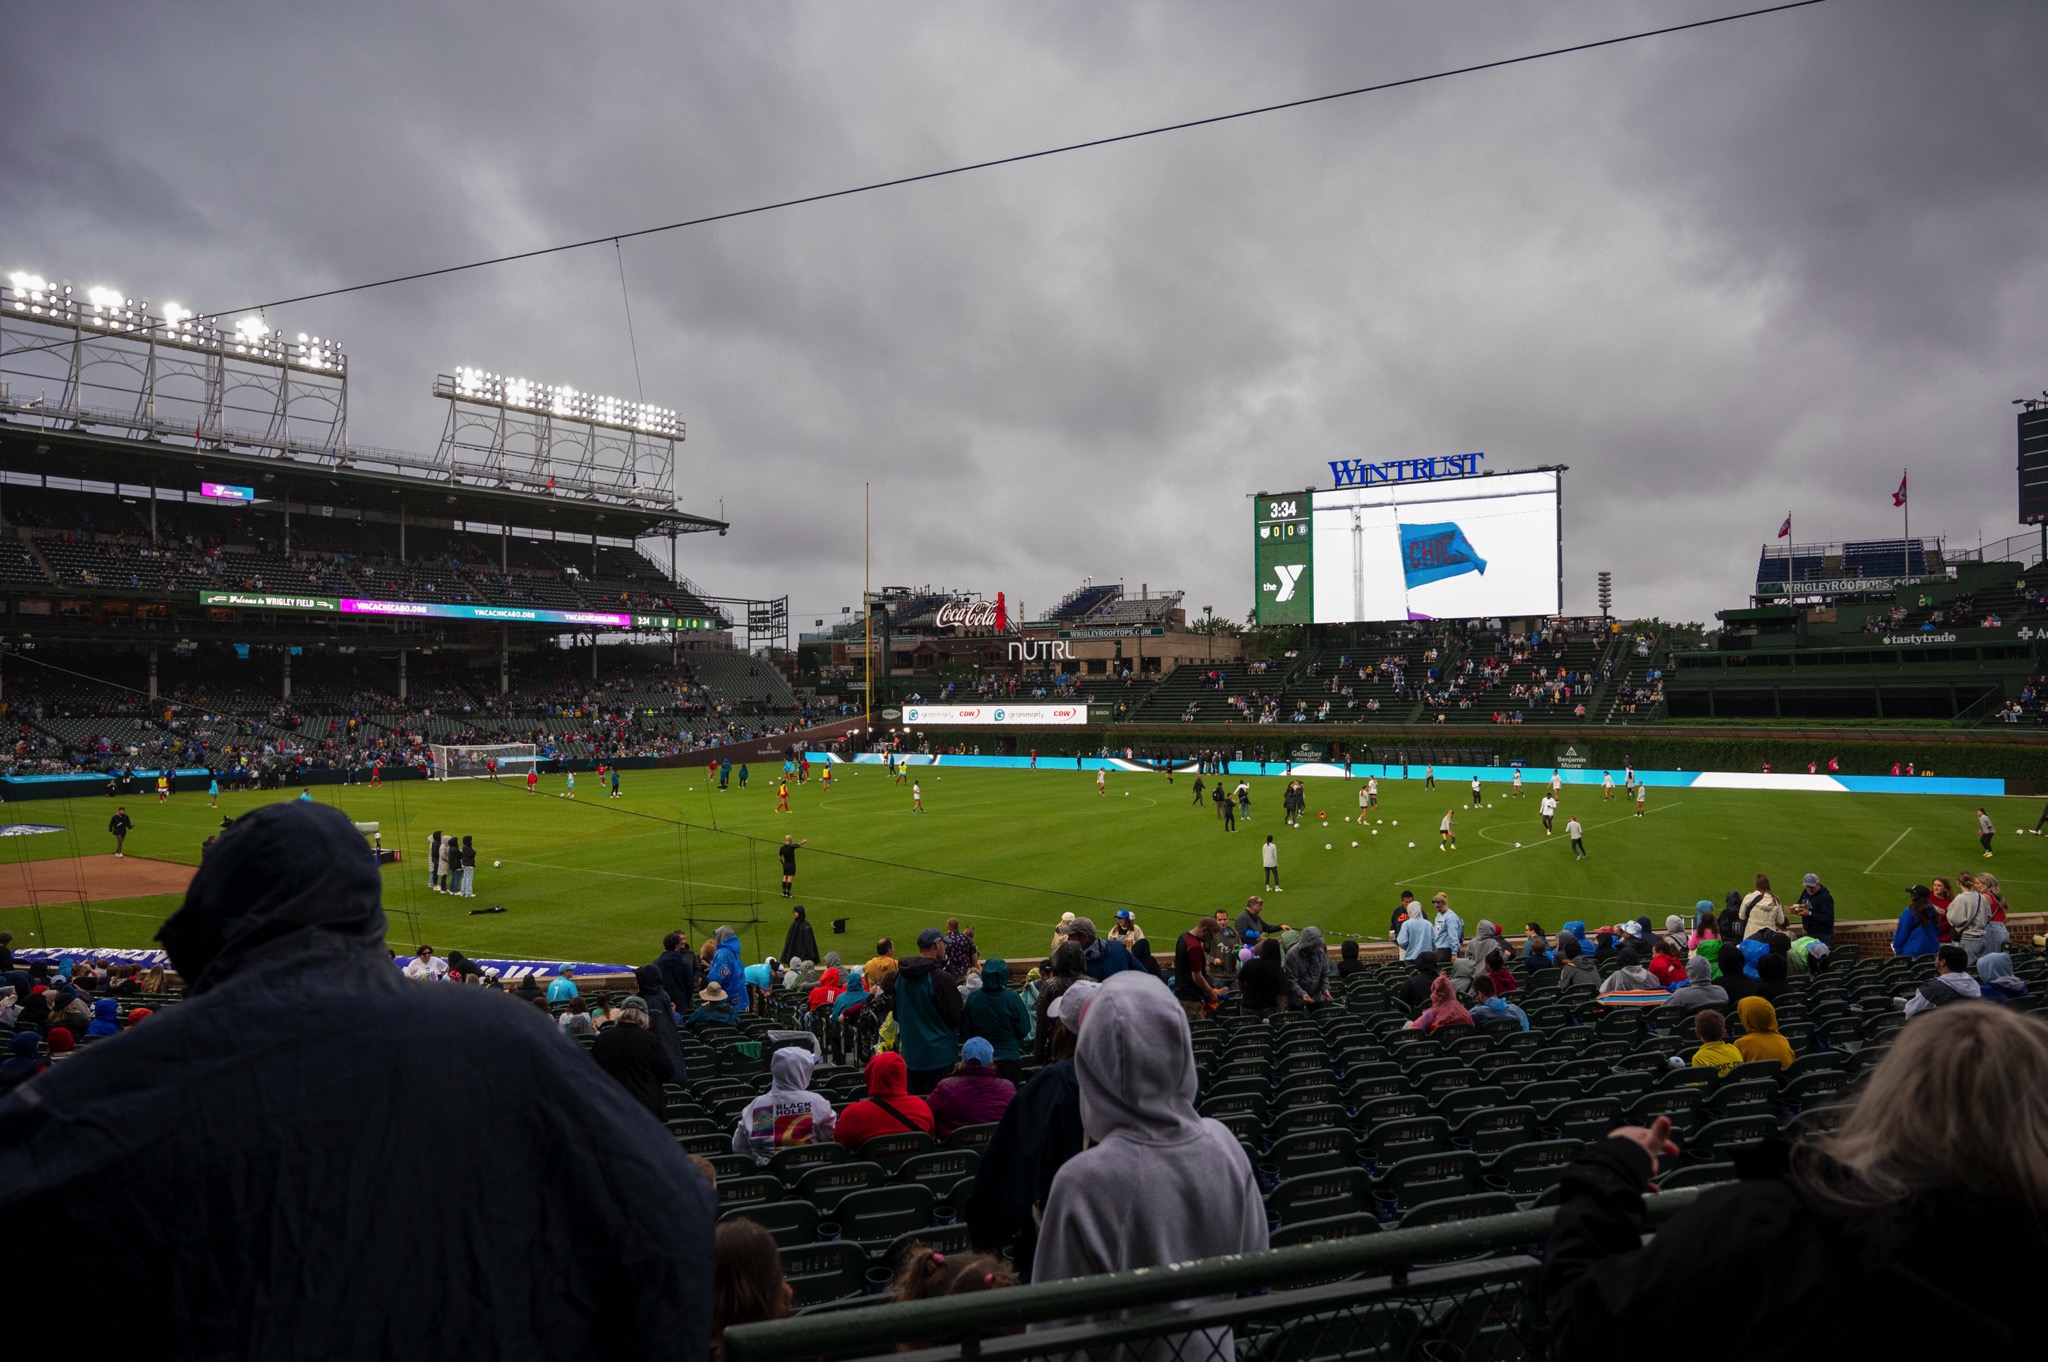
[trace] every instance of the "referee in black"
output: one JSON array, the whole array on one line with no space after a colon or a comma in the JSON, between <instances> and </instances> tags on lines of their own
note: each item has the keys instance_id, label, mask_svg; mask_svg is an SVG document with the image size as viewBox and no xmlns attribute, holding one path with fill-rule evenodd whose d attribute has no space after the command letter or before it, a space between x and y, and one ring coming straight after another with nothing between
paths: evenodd
<instances>
[{"instance_id":1,"label":"referee in black","mask_svg":"<svg viewBox=\"0 0 2048 1362\"><path fill-rule=\"evenodd\" d=\"M807 844L808 838L801 841L794 840L792 835L786 835L784 842L778 849L782 871L782 897L789 898L793 896L793 882L796 871L796 848Z\"/></svg>"}]
</instances>

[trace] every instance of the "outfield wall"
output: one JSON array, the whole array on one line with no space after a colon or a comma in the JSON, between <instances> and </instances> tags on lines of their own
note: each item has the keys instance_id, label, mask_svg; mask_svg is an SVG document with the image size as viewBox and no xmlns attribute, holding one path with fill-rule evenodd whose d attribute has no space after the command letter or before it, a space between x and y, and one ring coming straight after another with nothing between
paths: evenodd
<instances>
[{"instance_id":1,"label":"outfield wall","mask_svg":"<svg viewBox=\"0 0 2048 1362\"><path fill-rule=\"evenodd\" d=\"M1651 787L1870 793L1899 793L2002 797L2007 793L2004 779L1728 772L1638 771L1635 778ZM1416 765L1354 763L1348 771L1342 763L1225 762L1226 773L1235 776L1274 776L1361 781L1368 777L1391 781L1423 782L1426 768ZM1092 772L1099 769L1153 775L1164 774L1164 767L1118 757L1040 756L1035 770ZM1034 770L1031 757L904 753L896 758L904 765ZM1443 766L1434 770L1438 787L1467 786L1475 776L1485 784L1509 785L1517 768L1506 766ZM864 753L849 757L813 751L805 755L814 764L884 765L884 754ZM1598 787L1607 772L1580 769L1555 771L1566 785ZM1532 791L1547 784L1551 773L1538 767L1521 768L1525 786ZM1193 761L1174 764L1174 774L1193 774L1199 769Z\"/></svg>"}]
</instances>

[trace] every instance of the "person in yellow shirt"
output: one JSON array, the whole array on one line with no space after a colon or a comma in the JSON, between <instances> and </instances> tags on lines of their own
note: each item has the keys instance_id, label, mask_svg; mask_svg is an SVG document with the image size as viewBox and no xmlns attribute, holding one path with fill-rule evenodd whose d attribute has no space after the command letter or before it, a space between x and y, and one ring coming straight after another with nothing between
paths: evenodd
<instances>
[{"instance_id":1,"label":"person in yellow shirt","mask_svg":"<svg viewBox=\"0 0 2048 1362\"><path fill-rule=\"evenodd\" d=\"M864 982L869 993L879 993L886 984L895 977L898 970L898 962L893 953L893 941L887 937L876 942L876 955L866 962L863 967Z\"/></svg>"},{"instance_id":2,"label":"person in yellow shirt","mask_svg":"<svg viewBox=\"0 0 2048 1362\"><path fill-rule=\"evenodd\" d=\"M1714 1067L1718 1076L1725 1077L1733 1067L1744 1060L1743 1052L1726 1040L1726 1022L1722 1013L1709 1009L1697 1013L1694 1019L1695 1031L1702 1043L1694 1054L1691 1062L1694 1067Z\"/></svg>"}]
</instances>

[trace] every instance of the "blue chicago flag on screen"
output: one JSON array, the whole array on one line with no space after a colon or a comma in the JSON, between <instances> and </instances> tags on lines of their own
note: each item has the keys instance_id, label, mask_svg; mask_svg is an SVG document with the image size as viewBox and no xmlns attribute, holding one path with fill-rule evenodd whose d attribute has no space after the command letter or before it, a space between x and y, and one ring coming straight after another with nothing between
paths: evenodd
<instances>
[{"instance_id":1,"label":"blue chicago flag on screen","mask_svg":"<svg viewBox=\"0 0 2048 1362\"><path fill-rule=\"evenodd\" d=\"M1406 585L1408 589L1470 572L1485 573L1486 561L1480 558L1460 528L1454 523L1404 525L1400 527L1402 559Z\"/></svg>"}]
</instances>

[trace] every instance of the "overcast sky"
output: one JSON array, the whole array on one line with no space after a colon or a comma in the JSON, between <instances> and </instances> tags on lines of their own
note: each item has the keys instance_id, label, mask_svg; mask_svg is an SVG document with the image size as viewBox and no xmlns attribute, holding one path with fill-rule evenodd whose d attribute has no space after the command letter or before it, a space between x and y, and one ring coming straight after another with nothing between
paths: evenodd
<instances>
[{"instance_id":1,"label":"overcast sky","mask_svg":"<svg viewBox=\"0 0 2048 1362\"><path fill-rule=\"evenodd\" d=\"M1618 612L1695 620L1744 601L1760 546L1790 511L1801 542L1898 534L1890 492L1911 466L1914 530L1971 545L2015 533L2013 398L2048 384L2048 7L2035 0L1835 0L1779 15L632 242L623 247L646 396L687 418L678 479L685 507L729 516L733 534L690 540L682 569L714 593L790 597L801 629L859 599L862 482L874 484L874 582L1006 591L1034 614L1088 575L1187 590L1189 606L1242 616L1252 603L1248 491L1329 483L1327 460L1484 452L1495 469L1566 463L1566 609L1592 611L1596 571L1615 572ZM1729 12L1733 0L1380 0L1346 3L492 4L69 3L10 12L0 265L214 310ZM354 439L431 450L442 425L430 380L459 363L634 396L617 260L610 246L277 310L278 326L340 337L351 357Z\"/></svg>"}]
</instances>

